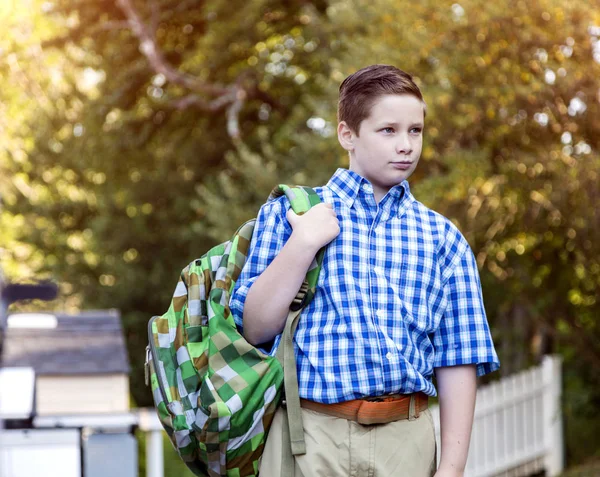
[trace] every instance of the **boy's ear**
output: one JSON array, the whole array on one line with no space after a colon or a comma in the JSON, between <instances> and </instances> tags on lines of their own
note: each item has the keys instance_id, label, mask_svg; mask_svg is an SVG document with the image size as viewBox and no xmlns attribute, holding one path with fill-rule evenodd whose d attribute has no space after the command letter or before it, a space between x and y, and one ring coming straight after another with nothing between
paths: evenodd
<instances>
[{"instance_id":1,"label":"boy's ear","mask_svg":"<svg viewBox=\"0 0 600 477\"><path fill-rule=\"evenodd\" d=\"M338 136L338 140L340 144L345 150L350 151L354 151L354 146L353 141L355 134L345 121L341 121L338 125L337 132Z\"/></svg>"}]
</instances>

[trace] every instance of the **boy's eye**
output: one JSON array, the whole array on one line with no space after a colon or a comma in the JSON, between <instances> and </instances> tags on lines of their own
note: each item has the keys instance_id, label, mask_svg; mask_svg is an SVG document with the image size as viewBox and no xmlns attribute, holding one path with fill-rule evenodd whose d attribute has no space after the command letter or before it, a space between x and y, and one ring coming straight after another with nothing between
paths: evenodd
<instances>
[{"instance_id":1,"label":"boy's eye","mask_svg":"<svg viewBox=\"0 0 600 477\"><path fill-rule=\"evenodd\" d=\"M420 128L412 128L411 131L411 133L420 134L422 131L422 129Z\"/></svg>"},{"instance_id":2,"label":"boy's eye","mask_svg":"<svg viewBox=\"0 0 600 477\"><path fill-rule=\"evenodd\" d=\"M394 129L390 127L386 127L381 130L382 131L386 133L389 133L390 134L394 132Z\"/></svg>"}]
</instances>

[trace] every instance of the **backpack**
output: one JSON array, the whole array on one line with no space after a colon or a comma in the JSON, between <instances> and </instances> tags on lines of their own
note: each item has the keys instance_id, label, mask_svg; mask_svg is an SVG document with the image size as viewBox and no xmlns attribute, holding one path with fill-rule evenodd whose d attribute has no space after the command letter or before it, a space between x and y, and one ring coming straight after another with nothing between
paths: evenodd
<instances>
[{"instance_id":1,"label":"backpack","mask_svg":"<svg viewBox=\"0 0 600 477\"><path fill-rule=\"evenodd\" d=\"M276 356L267 355L247 342L239 332L229 308L230 295L247 257L256 219L243 223L230 240L212 248L200 258L191 262L182 272L167 313L150 319L148 326L149 344L146 350L146 377L151 387L158 416L174 447L189 469L197 476L257 476L261 456L268 431L276 410L281 403L284 388L288 427L284 433L285 449L283 473L293 466L292 455L306 453L301 419L295 358L292 339L301 310L313 298L323 256L324 248L315 257L301 289L292 304ZM296 213L302 214L321 201L311 188L279 185L271 193L269 201L285 193Z\"/></svg>"}]
</instances>

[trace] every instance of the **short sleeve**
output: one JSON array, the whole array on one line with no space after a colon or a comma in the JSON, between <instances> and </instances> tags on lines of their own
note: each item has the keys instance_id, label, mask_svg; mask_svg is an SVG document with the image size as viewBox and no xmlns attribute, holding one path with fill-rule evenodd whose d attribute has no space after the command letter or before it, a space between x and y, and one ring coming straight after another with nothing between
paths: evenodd
<instances>
[{"instance_id":1,"label":"short sleeve","mask_svg":"<svg viewBox=\"0 0 600 477\"><path fill-rule=\"evenodd\" d=\"M232 291L229 305L238 329L243 332L243 310L248 292L256 280L272 261L279 252L291 234L291 228L286 218L286 213L290 203L284 196L264 204L261 208L257 217L246 261Z\"/></svg>"},{"instance_id":2,"label":"short sleeve","mask_svg":"<svg viewBox=\"0 0 600 477\"><path fill-rule=\"evenodd\" d=\"M439 326L433 337L435 352L434 367L440 367L470 364L476 364L478 377L491 372L499 368L499 361L493 343L484 307L478 270L473 253L468 245L463 250L461 255L444 287L444 295L448 301Z\"/></svg>"}]
</instances>

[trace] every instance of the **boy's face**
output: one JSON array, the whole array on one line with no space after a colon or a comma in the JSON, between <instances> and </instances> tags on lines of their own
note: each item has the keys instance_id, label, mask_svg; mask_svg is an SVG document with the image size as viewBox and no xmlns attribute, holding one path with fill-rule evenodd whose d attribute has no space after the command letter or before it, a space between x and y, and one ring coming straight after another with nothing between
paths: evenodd
<instances>
[{"instance_id":1,"label":"boy's face","mask_svg":"<svg viewBox=\"0 0 600 477\"><path fill-rule=\"evenodd\" d=\"M376 99L367 118L360 123L358 134L351 130L343 120L338 126L338 138L341 144L350 154L350 169L368 180L372 184L377 201L384 197L390 188L400 183L411 175L416 167L421 153L424 123L424 105L418 98L407 94L400 95L384 95Z\"/></svg>"}]
</instances>

